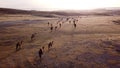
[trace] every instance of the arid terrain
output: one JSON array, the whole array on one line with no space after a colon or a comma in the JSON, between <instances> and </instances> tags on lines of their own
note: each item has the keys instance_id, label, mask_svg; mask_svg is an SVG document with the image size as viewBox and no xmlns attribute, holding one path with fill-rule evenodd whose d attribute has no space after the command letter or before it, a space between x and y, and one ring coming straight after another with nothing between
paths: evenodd
<instances>
[{"instance_id":1,"label":"arid terrain","mask_svg":"<svg viewBox=\"0 0 120 68\"><path fill-rule=\"evenodd\" d=\"M32 15L16 14L5 14L0 16L0 68L120 68L120 24L119 26L120 20L120 16L118 15L104 16L100 15L76 16L68 16L50 17L36 16ZM22 48L18 51L16 51L16 42L23 40ZM38 53L39 49L43 47L44 45L45 49L43 50L43 54L41 60L39 57ZM54 41L53 46L48 51L48 44L50 41ZM33 33L36 33L34 40L32 42L30 38ZM73 23L73 19L78 20L77 22L76 20L76 28L74 28ZM50 28L50 24L53 24L53 30L51 33ZM57 26L56 30L55 31L54 27ZM59 23L61 23L61 27L60 28ZM48 26L48 22L50 23ZM69 18L68 20L66 19Z\"/></svg>"}]
</instances>

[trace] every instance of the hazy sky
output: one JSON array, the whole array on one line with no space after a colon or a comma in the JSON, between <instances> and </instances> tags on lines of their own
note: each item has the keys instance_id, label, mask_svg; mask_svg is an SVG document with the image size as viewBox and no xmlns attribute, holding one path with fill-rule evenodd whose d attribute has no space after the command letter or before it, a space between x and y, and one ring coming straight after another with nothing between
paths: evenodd
<instances>
[{"instance_id":1,"label":"hazy sky","mask_svg":"<svg viewBox=\"0 0 120 68\"><path fill-rule=\"evenodd\" d=\"M11 8L23 9L38 10L73 10L71 9L76 10L91 9L93 9L107 7L120 7L120 0L0 0L0 7Z\"/></svg>"}]
</instances>

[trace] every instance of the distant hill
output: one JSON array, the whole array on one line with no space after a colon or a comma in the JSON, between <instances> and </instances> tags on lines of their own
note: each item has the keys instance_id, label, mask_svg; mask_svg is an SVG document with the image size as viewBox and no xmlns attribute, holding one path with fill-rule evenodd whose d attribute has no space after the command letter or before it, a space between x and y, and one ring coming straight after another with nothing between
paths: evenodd
<instances>
[{"instance_id":1,"label":"distant hill","mask_svg":"<svg viewBox=\"0 0 120 68\"><path fill-rule=\"evenodd\" d=\"M70 13L66 11L40 11L30 10L32 11L28 10L24 10L16 9L4 8L0 8L0 14L28 14L37 16L41 16L50 17L63 16L69 16L78 15L79 14L80 16L80 13L73 13L75 12L71 13Z\"/></svg>"},{"instance_id":2,"label":"distant hill","mask_svg":"<svg viewBox=\"0 0 120 68\"><path fill-rule=\"evenodd\" d=\"M0 8L0 14L28 14L38 16L51 17L57 16L57 15L50 13L52 12L44 11L40 11L28 10L23 10L17 9L5 8Z\"/></svg>"},{"instance_id":3,"label":"distant hill","mask_svg":"<svg viewBox=\"0 0 120 68\"><path fill-rule=\"evenodd\" d=\"M42 11L28 10L12 9L10 8L0 8L0 14L28 14L38 16L50 17L63 16L71 16L84 15L120 15L120 9L119 8L115 9L117 8L114 9L114 8L109 9L111 8L107 9L102 9L88 10L71 10L57 11Z\"/></svg>"},{"instance_id":4,"label":"distant hill","mask_svg":"<svg viewBox=\"0 0 120 68\"><path fill-rule=\"evenodd\" d=\"M30 14L31 12L24 10L13 9L7 8L0 8L0 13L7 14Z\"/></svg>"}]
</instances>

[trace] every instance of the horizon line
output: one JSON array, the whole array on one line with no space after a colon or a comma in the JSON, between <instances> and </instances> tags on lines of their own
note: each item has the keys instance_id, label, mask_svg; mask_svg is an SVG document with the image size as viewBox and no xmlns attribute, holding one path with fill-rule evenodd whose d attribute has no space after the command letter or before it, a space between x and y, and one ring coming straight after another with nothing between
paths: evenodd
<instances>
[{"instance_id":1,"label":"horizon line","mask_svg":"<svg viewBox=\"0 0 120 68\"><path fill-rule=\"evenodd\" d=\"M100 8L88 9L61 9L55 8L53 9L52 7L51 10L50 9L46 8L42 8L41 9L48 9L46 10L41 10L39 9L41 8L38 9L39 8L34 9L36 8L33 9L29 8L24 9L20 8L16 8L6 7L0 7L1 8L10 9L21 10L32 11L80 11L91 10L97 10L102 9L111 10L120 9L120 7L106 7Z\"/></svg>"}]
</instances>

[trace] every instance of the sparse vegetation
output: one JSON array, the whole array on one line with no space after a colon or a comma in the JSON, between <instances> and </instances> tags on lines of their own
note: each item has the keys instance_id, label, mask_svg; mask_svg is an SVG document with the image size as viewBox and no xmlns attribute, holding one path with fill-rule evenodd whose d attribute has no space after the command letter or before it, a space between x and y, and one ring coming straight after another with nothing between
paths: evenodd
<instances>
[{"instance_id":1,"label":"sparse vegetation","mask_svg":"<svg viewBox=\"0 0 120 68\"><path fill-rule=\"evenodd\" d=\"M114 23L120 25L120 20L115 20L117 21L113 21Z\"/></svg>"},{"instance_id":2,"label":"sparse vegetation","mask_svg":"<svg viewBox=\"0 0 120 68\"><path fill-rule=\"evenodd\" d=\"M54 13L58 16L52 17L50 16L44 17L40 15L39 16L35 15L31 15L26 13L25 14L5 14L0 17L0 68L51 68L81 68L79 67L86 68L111 68L111 67L115 68L119 68L120 50L120 26L118 25L114 25L109 22L119 22L120 16L99 15L91 16L92 15L84 16L75 16L71 13L72 16L67 16L70 14L64 13L60 14ZM17 47L17 52L16 49L16 45L19 41L19 45L20 45L22 41L22 45L19 47ZM42 12L45 13L47 12Z\"/></svg>"}]
</instances>

